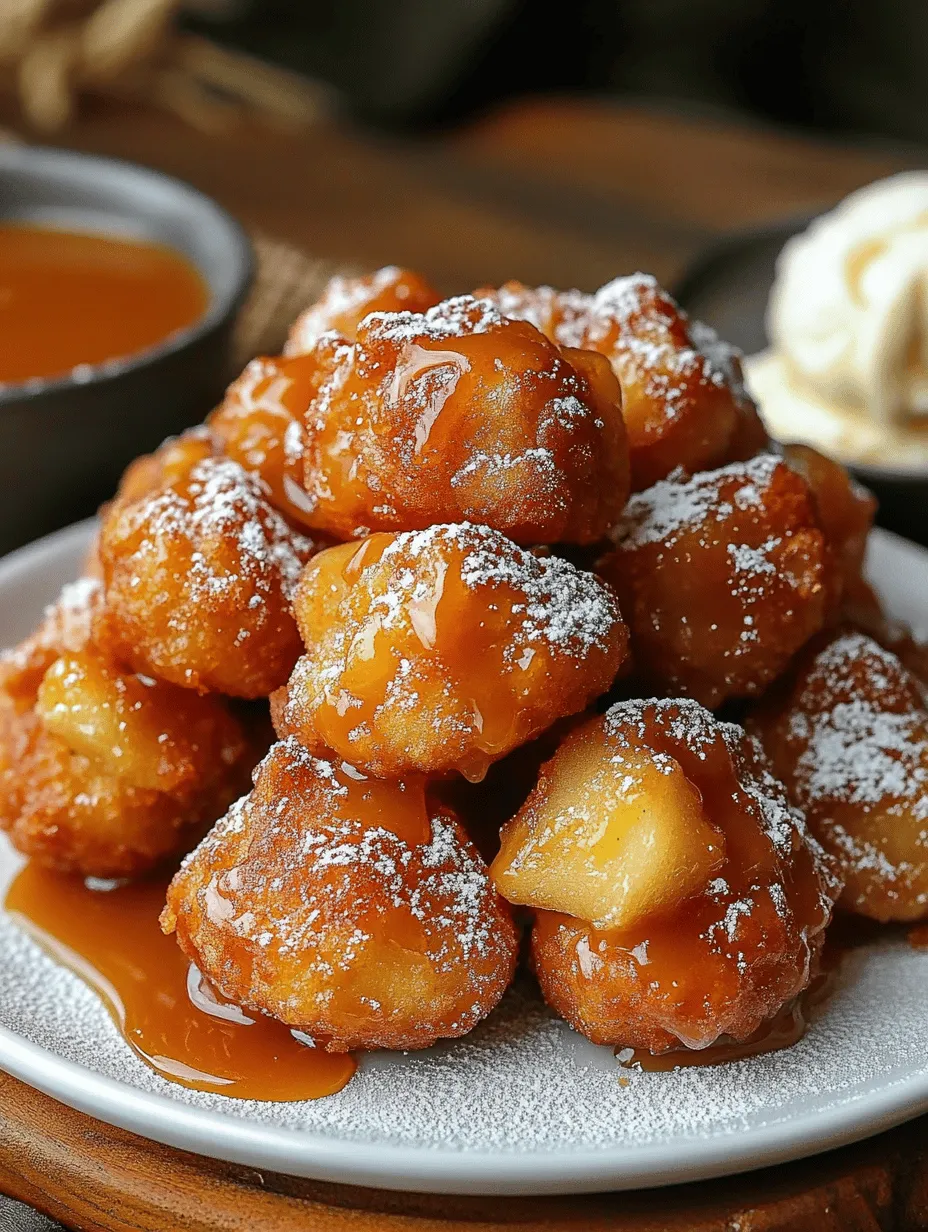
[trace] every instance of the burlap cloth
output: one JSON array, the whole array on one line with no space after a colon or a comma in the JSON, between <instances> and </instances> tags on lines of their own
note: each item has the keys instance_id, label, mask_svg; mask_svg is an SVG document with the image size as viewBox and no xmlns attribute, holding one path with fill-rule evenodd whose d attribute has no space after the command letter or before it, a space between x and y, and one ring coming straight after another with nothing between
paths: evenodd
<instances>
[{"instance_id":1,"label":"burlap cloth","mask_svg":"<svg viewBox=\"0 0 928 1232\"><path fill-rule=\"evenodd\" d=\"M60 1225L19 1202L0 1196L0 1232L63 1232Z\"/></svg>"},{"instance_id":2,"label":"burlap cloth","mask_svg":"<svg viewBox=\"0 0 928 1232\"><path fill-rule=\"evenodd\" d=\"M237 322L235 333L235 366L238 371L256 354L280 354L289 327L300 311L317 299L328 280L335 274L353 274L361 271L346 263L307 255L292 245L260 234L252 234L257 261L255 281Z\"/></svg>"}]
</instances>

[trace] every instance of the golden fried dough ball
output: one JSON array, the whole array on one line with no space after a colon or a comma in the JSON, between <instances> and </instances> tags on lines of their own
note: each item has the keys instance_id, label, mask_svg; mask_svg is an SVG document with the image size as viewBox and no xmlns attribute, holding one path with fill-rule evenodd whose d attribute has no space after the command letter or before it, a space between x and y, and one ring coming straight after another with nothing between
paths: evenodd
<instances>
[{"instance_id":1,"label":"golden fried dough ball","mask_svg":"<svg viewBox=\"0 0 928 1232\"><path fill-rule=\"evenodd\" d=\"M90 641L91 616L101 600L98 584L86 579L67 587L35 635L0 660L0 825L20 851L50 868L104 878L134 876L185 852L247 785L255 744L223 701L118 669Z\"/></svg>"},{"instance_id":2,"label":"golden fried dough ball","mask_svg":"<svg viewBox=\"0 0 928 1232\"><path fill-rule=\"evenodd\" d=\"M213 444L206 426L200 425L174 437L169 437L153 453L140 456L131 462L122 475L114 502L123 505L132 503L162 488L184 480L195 466L213 454Z\"/></svg>"},{"instance_id":3,"label":"golden fried dough ball","mask_svg":"<svg viewBox=\"0 0 928 1232\"><path fill-rule=\"evenodd\" d=\"M866 634L901 660L906 669L913 674L924 690L928 693L928 644L916 637L908 625L890 616L884 609L880 598L870 584L859 575L844 586L840 617L843 626Z\"/></svg>"},{"instance_id":4,"label":"golden fried dough ball","mask_svg":"<svg viewBox=\"0 0 928 1232\"><path fill-rule=\"evenodd\" d=\"M607 363L593 353L557 348L529 323L504 319L489 302L466 296L442 302L425 313L376 313L361 322L354 345L324 335L313 354L323 374L318 395L307 414L304 487L313 510L309 523L343 540L371 530L411 530L441 522L469 520L486 523L524 544L560 541L591 543L602 537L619 516L628 492L627 451L618 384Z\"/></svg>"},{"instance_id":5,"label":"golden fried dough ball","mask_svg":"<svg viewBox=\"0 0 928 1232\"><path fill-rule=\"evenodd\" d=\"M632 491L638 491L665 477L679 465L692 472L748 458L765 448L767 436L755 406L745 389L738 352L720 340L710 327L690 319L650 275L638 274L615 279L590 296L577 291L557 292L548 287L528 288L514 282L487 293L506 316L529 320L561 346L591 349L608 357L620 382L630 456Z\"/></svg>"},{"instance_id":6,"label":"golden fried dough ball","mask_svg":"<svg viewBox=\"0 0 928 1232\"><path fill-rule=\"evenodd\" d=\"M860 581L868 535L873 523L877 503L874 495L857 482L842 464L803 444L789 444L782 447L782 455L787 464L805 480L812 494L819 523L840 566L846 586L855 587Z\"/></svg>"},{"instance_id":7,"label":"golden fried dough ball","mask_svg":"<svg viewBox=\"0 0 928 1232\"><path fill-rule=\"evenodd\" d=\"M107 602L95 618L94 635L107 654L137 670L201 692L213 691L246 698L263 697L285 681L302 647L290 610L290 598L303 563L312 553L314 544L292 530L269 502L267 489L261 480L228 459L208 459L195 467L187 478L128 505L116 505L103 522L100 548Z\"/></svg>"},{"instance_id":8,"label":"golden fried dough ball","mask_svg":"<svg viewBox=\"0 0 928 1232\"><path fill-rule=\"evenodd\" d=\"M286 689L272 699L277 734L294 735L314 753L330 749L363 770L385 777L457 771L474 780L482 778L489 764L564 716L581 710L608 687L625 655L627 636L614 595L599 579L555 557L540 559L488 528L461 523L396 535L378 534L360 544L339 545L319 554L304 571L294 598L294 611L308 651L299 661Z\"/></svg>"},{"instance_id":9,"label":"golden fried dough ball","mask_svg":"<svg viewBox=\"0 0 928 1232\"><path fill-rule=\"evenodd\" d=\"M227 391L223 401L208 418L208 428L217 451L260 477L268 486L273 504L292 521L304 524L312 511L302 487L304 440L303 419L318 387L319 365L312 355L298 355L291 357L260 357L251 361Z\"/></svg>"},{"instance_id":10,"label":"golden fried dough ball","mask_svg":"<svg viewBox=\"0 0 928 1232\"><path fill-rule=\"evenodd\" d=\"M616 550L600 564L601 571L618 591L623 615L629 626L636 669L655 688L666 694L685 694L713 708L728 698L757 695L783 671L793 654L829 620L839 596L840 579L807 484L782 459L768 454L688 478L678 473L631 498L615 536Z\"/></svg>"},{"instance_id":11,"label":"golden fried dough ball","mask_svg":"<svg viewBox=\"0 0 928 1232\"><path fill-rule=\"evenodd\" d=\"M735 725L719 722L696 702L685 700L624 701L572 732L544 768L529 800L503 831L501 850L490 870L498 889L507 899L536 909L531 951L545 999L569 1022L597 1043L644 1048L657 1053L681 1046L704 1049L724 1034L742 1041L807 986L839 886L826 855L806 831L802 815L788 803L785 787L772 776L759 745Z\"/></svg>"},{"instance_id":12,"label":"golden fried dough ball","mask_svg":"<svg viewBox=\"0 0 928 1232\"><path fill-rule=\"evenodd\" d=\"M795 802L805 810L809 825L823 846L839 860L846 880L842 906L879 921L924 919L928 913L928 715L922 686L897 657L861 632L841 630L825 646L807 650L792 676L759 705L750 721Z\"/></svg>"},{"instance_id":13,"label":"golden fried dough ball","mask_svg":"<svg viewBox=\"0 0 928 1232\"><path fill-rule=\"evenodd\" d=\"M387 266L368 276L360 277L336 276L330 280L318 302L303 312L290 329L285 354L290 356L310 353L323 333L333 331L353 341L360 321L371 312L424 312L439 302L440 296L419 274L394 266Z\"/></svg>"},{"instance_id":14,"label":"golden fried dough ball","mask_svg":"<svg viewBox=\"0 0 928 1232\"><path fill-rule=\"evenodd\" d=\"M640 490L669 475L679 465L692 472L751 457L766 445L767 438L755 406L745 388L738 353L719 339L710 327L690 321L652 276L637 274L605 284L593 297L578 345L592 348L608 356L620 381L629 440L633 490Z\"/></svg>"},{"instance_id":15,"label":"golden fried dough ball","mask_svg":"<svg viewBox=\"0 0 928 1232\"><path fill-rule=\"evenodd\" d=\"M170 886L161 928L176 935L181 948L222 994L243 1007L259 1010L306 1032L329 1051L381 1048L413 1049L465 1034L496 1005L512 978L518 946L509 908L492 888L486 867L449 810L428 801L423 780L389 783L368 779L353 768L315 759L293 739L275 745L259 768L252 793L236 804L187 861Z\"/></svg>"},{"instance_id":16,"label":"golden fried dough ball","mask_svg":"<svg viewBox=\"0 0 928 1232\"><path fill-rule=\"evenodd\" d=\"M102 608L103 594L100 580L86 576L64 586L55 602L46 607L42 621L34 631L16 647L0 653L0 691L12 700L18 711L33 707L39 686L48 669L64 653L81 653L91 641L91 630L94 614Z\"/></svg>"},{"instance_id":17,"label":"golden fried dough ball","mask_svg":"<svg viewBox=\"0 0 928 1232\"><path fill-rule=\"evenodd\" d=\"M593 297L577 290L558 291L549 286L530 287L516 280L510 280L498 288L484 287L474 292L475 298L488 299L495 304L501 314L511 319L528 321L553 342L579 347L587 322Z\"/></svg>"},{"instance_id":18,"label":"golden fried dough ball","mask_svg":"<svg viewBox=\"0 0 928 1232\"><path fill-rule=\"evenodd\" d=\"M213 455L213 444L208 431L203 424L183 432L179 436L167 438L153 453L141 455L129 463L122 475L115 497L100 508L99 515L103 521L115 506L130 504L159 489L185 479L196 464ZM103 578L103 571L99 553L99 530L87 552L82 571L85 577Z\"/></svg>"}]
</instances>

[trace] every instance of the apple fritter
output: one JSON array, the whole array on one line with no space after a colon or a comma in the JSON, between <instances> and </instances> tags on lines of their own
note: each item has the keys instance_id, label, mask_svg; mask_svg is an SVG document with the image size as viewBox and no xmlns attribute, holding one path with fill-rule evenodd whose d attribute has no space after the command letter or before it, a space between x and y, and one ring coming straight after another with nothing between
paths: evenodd
<instances>
[{"instance_id":1,"label":"apple fritter","mask_svg":"<svg viewBox=\"0 0 928 1232\"><path fill-rule=\"evenodd\" d=\"M894 654L858 630L841 630L823 645L810 647L792 673L755 709L750 722L796 803L805 811L810 827L824 847L838 859L846 879L841 906L879 921L924 919L928 914L928 720L923 685Z\"/></svg>"},{"instance_id":2,"label":"apple fritter","mask_svg":"<svg viewBox=\"0 0 928 1232\"><path fill-rule=\"evenodd\" d=\"M35 634L0 660L0 824L20 851L50 868L104 878L135 876L186 852L246 786L258 752L248 731L223 700L125 671L103 655L91 640L92 615L102 600L99 584L89 578L67 586Z\"/></svg>"},{"instance_id":3,"label":"apple fritter","mask_svg":"<svg viewBox=\"0 0 928 1232\"><path fill-rule=\"evenodd\" d=\"M106 601L95 617L94 635L104 652L134 669L190 689L247 698L264 697L285 682L301 650L300 638L290 610L290 599L303 564L315 549L313 542L292 529L270 503L269 491L260 479L230 460L210 458L196 465L187 477L127 505L117 504L103 520L100 545Z\"/></svg>"},{"instance_id":4,"label":"apple fritter","mask_svg":"<svg viewBox=\"0 0 928 1232\"><path fill-rule=\"evenodd\" d=\"M191 856L170 886L161 924L215 987L234 1003L267 1013L310 1035L318 1045L336 1053L355 1048L420 1048L467 1033L496 1006L513 976L518 940L508 905L495 893L486 867L450 810L430 800L423 779L387 782L367 778L351 766L318 760L291 738L274 746L256 773L254 791L237 803Z\"/></svg>"},{"instance_id":5,"label":"apple fritter","mask_svg":"<svg viewBox=\"0 0 928 1232\"><path fill-rule=\"evenodd\" d=\"M608 688L626 654L627 635L612 591L593 574L582 572L558 557L539 558L488 528L463 523L396 535L378 534L359 544L344 544L319 553L305 569L294 597L294 611L307 648L286 687L271 700L279 736L293 735L319 756L329 749L364 770L384 777L457 771L474 780L482 778L489 764L567 715L578 712Z\"/></svg>"},{"instance_id":6,"label":"apple fritter","mask_svg":"<svg viewBox=\"0 0 928 1232\"><path fill-rule=\"evenodd\" d=\"M669 695L684 694L714 708L729 698L757 696L785 669L792 656L832 618L840 598L841 580L838 564L820 523L810 488L802 478L776 455L762 454L752 459L688 477L681 472L632 497L615 532L616 549L600 563L601 572L617 591L630 634L636 668L653 690Z\"/></svg>"},{"instance_id":7,"label":"apple fritter","mask_svg":"<svg viewBox=\"0 0 928 1232\"><path fill-rule=\"evenodd\" d=\"M506 283L497 291L482 289L475 294L490 297L507 317L528 320L559 345L594 350L608 358L621 384L623 411L628 436L632 491L639 491L666 477L679 465L692 472L751 457L765 447L768 438L754 404L744 386L739 353L719 339L709 326L690 320L652 276L638 273L612 280L590 296L575 290L560 293L549 287L529 288L517 282Z\"/></svg>"},{"instance_id":8,"label":"apple fritter","mask_svg":"<svg viewBox=\"0 0 928 1232\"><path fill-rule=\"evenodd\" d=\"M396 266L386 266L369 275L357 277L337 276L330 280L318 301L301 313L290 329L285 351L286 356L302 355L311 351L324 333L334 332L353 341L360 321L371 312L424 312L439 302L441 297L419 274Z\"/></svg>"},{"instance_id":9,"label":"apple fritter","mask_svg":"<svg viewBox=\"0 0 928 1232\"><path fill-rule=\"evenodd\" d=\"M463 296L440 303L424 313L372 313L359 324L355 342L323 334L312 354L321 372L319 391L306 417L304 489L312 509L308 524L341 540L372 531L416 530L437 523L469 520L490 525L522 543L595 542L614 524L628 494L628 453L617 381L607 362L592 352L556 347L528 322L505 319L489 302Z\"/></svg>"},{"instance_id":10,"label":"apple fritter","mask_svg":"<svg viewBox=\"0 0 928 1232\"><path fill-rule=\"evenodd\" d=\"M501 849L492 866L493 879L504 897L535 910L532 952L538 978L548 1003L596 1043L644 1048L657 1053L680 1047L705 1048L724 1035L744 1040L807 985L840 886L822 849L806 830L802 814L790 806L784 786L773 777L759 744L734 725L720 722L693 700L624 701L572 732L544 768L527 802L503 831Z\"/></svg>"}]
</instances>

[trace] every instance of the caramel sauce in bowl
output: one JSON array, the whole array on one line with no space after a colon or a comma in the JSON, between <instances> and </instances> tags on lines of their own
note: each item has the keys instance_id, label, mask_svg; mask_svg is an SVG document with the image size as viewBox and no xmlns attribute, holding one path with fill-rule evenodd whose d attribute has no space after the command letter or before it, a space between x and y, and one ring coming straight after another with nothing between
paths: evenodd
<instances>
[{"instance_id":1,"label":"caramel sauce in bowl","mask_svg":"<svg viewBox=\"0 0 928 1232\"><path fill-rule=\"evenodd\" d=\"M79 380L88 375L90 367L134 355L167 339L199 320L209 304L209 291L200 273L185 257L166 246L124 236L76 232L16 223L0 224L0 385L68 375Z\"/></svg>"},{"instance_id":2,"label":"caramel sauce in bowl","mask_svg":"<svg viewBox=\"0 0 928 1232\"><path fill-rule=\"evenodd\" d=\"M127 462L206 416L234 374L232 327L252 277L251 245L237 224L219 206L187 184L130 163L67 151L0 143L0 317L19 331L31 316L45 354L28 354L19 339L6 346L0 339L0 433L0 554L94 511L111 495ZM3 291L3 245L7 243L9 261L25 262L31 241L50 246L50 236L57 241L56 294L51 296L33 279L32 303L10 315L12 266L7 262L6 295ZM105 331L95 339L87 337L100 305L77 288L75 258L95 254L97 291L107 282ZM170 284L169 305L156 288ZM75 352L64 346L68 338L81 342Z\"/></svg>"}]
</instances>

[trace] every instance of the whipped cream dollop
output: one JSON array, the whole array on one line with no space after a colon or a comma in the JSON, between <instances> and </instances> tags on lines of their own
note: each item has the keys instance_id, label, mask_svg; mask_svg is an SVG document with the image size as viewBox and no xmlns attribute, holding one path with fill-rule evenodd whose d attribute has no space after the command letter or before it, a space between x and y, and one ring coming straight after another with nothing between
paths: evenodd
<instances>
[{"instance_id":1,"label":"whipped cream dollop","mask_svg":"<svg viewBox=\"0 0 928 1232\"><path fill-rule=\"evenodd\" d=\"M748 383L773 434L808 440L851 459L898 463L928 458L928 172L901 173L857 191L786 244L779 257L766 319L772 349L746 363Z\"/></svg>"}]
</instances>

